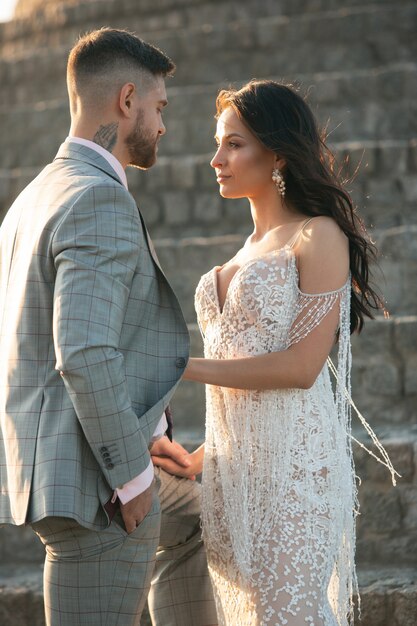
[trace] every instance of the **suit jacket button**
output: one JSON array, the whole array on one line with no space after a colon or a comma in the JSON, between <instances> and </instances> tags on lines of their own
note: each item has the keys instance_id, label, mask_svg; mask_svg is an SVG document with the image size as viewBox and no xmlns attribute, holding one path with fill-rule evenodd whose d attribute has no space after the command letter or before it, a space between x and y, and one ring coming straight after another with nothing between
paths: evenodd
<instances>
[{"instance_id":1,"label":"suit jacket button","mask_svg":"<svg viewBox=\"0 0 417 626\"><path fill-rule=\"evenodd\" d=\"M114 468L114 464L110 462L106 463L106 468L108 469L112 469Z\"/></svg>"},{"instance_id":2,"label":"suit jacket button","mask_svg":"<svg viewBox=\"0 0 417 626\"><path fill-rule=\"evenodd\" d=\"M178 357L175 362L176 367L179 368L184 368L186 364L186 359L183 357Z\"/></svg>"},{"instance_id":3,"label":"suit jacket button","mask_svg":"<svg viewBox=\"0 0 417 626\"><path fill-rule=\"evenodd\" d=\"M100 452L107 452L108 448L104 446L100 448Z\"/></svg>"}]
</instances>

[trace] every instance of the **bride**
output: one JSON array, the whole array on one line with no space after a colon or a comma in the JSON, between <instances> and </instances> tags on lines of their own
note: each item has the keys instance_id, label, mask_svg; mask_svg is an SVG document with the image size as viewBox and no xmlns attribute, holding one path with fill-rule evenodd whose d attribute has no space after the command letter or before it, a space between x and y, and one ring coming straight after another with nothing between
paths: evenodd
<instances>
[{"instance_id":1,"label":"bride","mask_svg":"<svg viewBox=\"0 0 417 626\"><path fill-rule=\"evenodd\" d=\"M292 88L270 81L252 81L239 90L222 91L217 98L217 151L212 161L223 198L248 198L255 228L235 257L202 276L196 292L196 311L204 341L205 359L190 359L184 378L207 384L206 444L193 454L192 474L199 472L204 455L202 516L204 536L220 625L228 626L344 626L353 621L352 595L356 590L354 557L355 543L356 489L351 447L349 404L351 354L349 334L362 328L364 315L372 317L372 309L380 308L380 300L368 283L368 266L374 252L348 195L332 169L332 158L321 138L310 108ZM333 392L327 360L335 343L337 347L337 385Z\"/></svg>"}]
</instances>

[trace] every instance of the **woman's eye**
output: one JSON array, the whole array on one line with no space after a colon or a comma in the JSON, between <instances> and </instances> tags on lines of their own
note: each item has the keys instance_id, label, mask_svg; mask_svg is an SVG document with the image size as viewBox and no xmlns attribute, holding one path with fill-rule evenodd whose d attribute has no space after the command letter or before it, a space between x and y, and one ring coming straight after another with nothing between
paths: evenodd
<instances>
[{"instance_id":1,"label":"woman's eye","mask_svg":"<svg viewBox=\"0 0 417 626\"><path fill-rule=\"evenodd\" d=\"M240 145L234 142L230 141L229 143L229 147L234 148L238 148L239 146Z\"/></svg>"}]
</instances>

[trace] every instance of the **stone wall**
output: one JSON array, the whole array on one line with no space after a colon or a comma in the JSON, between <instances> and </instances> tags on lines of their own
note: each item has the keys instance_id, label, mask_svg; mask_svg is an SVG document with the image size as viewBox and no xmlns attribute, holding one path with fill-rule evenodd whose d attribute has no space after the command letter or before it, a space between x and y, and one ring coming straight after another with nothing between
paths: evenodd
<instances>
[{"instance_id":1,"label":"stone wall","mask_svg":"<svg viewBox=\"0 0 417 626\"><path fill-rule=\"evenodd\" d=\"M0 217L4 214L16 195L54 155L70 124L65 83L65 65L69 48L80 32L106 25L130 28L171 55L178 66L176 76L168 82L167 134L161 142L158 164L148 172L129 171L129 186L147 220L163 267L180 298L190 328L194 355L202 352L193 306L193 292L201 274L230 257L241 244L251 224L247 202L221 200L209 162L213 152L215 98L219 88L257 77L278 78L298 84L329 134L328 140L350 180L347 184L380 249L380 271L375 269L377 281L385 294L391 318L368 322L362 335L353 339L353 385L355 402L384 441L402 478L394 490L384 467L355 447L358 474L361 478L357 554L363 601L363 626L414 626L417 613L416 575L417 571L417 272L417 4L403 0L344 0L262 0L89 0L20 0L15 21L0 26ZM0 622L8 626L43 626L39 561L42 553L28 530L0 530L0 557L6 568L0 571ZM189 445L201 440L204 432L204 395L202 387L183 382L174 400L177 438ZM354 417L354 436L365 439Z\"/></svg>"}]
</instances>

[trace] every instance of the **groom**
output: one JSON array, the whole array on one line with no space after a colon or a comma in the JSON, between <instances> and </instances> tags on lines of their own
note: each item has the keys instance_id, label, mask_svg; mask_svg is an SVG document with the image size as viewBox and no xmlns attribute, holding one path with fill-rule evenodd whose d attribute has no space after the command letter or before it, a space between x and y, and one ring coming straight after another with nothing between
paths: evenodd
<instances>
[{"instance_id":1,"label":"groom","mask_svg":"<svg viewBox=\"0 0 417 626\"><path fill-rule=\"evenodd\" d=\"M47 626L138 626L152 577L160 533L160 489L165 545L159 547L159 568L153 582L153 620L156 625L206 626L217 623L199 531L199 496L197 483L159 471L156 482L150 454L171 456L180 474L187 475L186 451L163 435L168 427L166 409L187 363L190 339L178 302L157 262L140 213L127 189L125 169L129 164L145 169L154 165L159 140L166 131L161 116L167 100L164 78L174 72L174 64L162 52L126 31L103 29L80 38L69 55L67 77L71 114L71 131L54 160L17 198L0 228L0 482L0 523L30 524L46 547L44 585ZM168 547L174 556L165 556Z\"/></svg>"}]
</instances>

